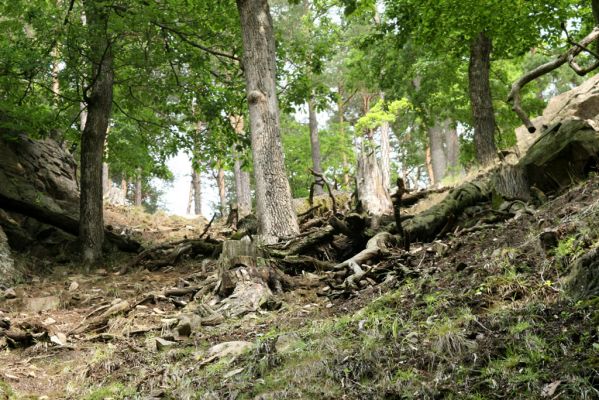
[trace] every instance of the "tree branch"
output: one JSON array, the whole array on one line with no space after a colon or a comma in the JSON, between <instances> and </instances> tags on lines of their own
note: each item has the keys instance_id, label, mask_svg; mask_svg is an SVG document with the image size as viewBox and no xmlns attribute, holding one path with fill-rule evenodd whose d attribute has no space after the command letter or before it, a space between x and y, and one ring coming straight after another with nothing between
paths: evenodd
<instances>
[{"instance_id":1,"label":"tree branch","mask_svg":"<svg viewBox=\"0 0 599 400\"><path fill-rule=\"evenodd\" d=\"M241 63L241 59L234 55L223 52L216 50L211 49L196 42L190 39L187 34L176 29L155 21L152 23L163 29L173 33L179 37L182 41L188 44L193 47L197 48L208 53L218 57L224 57Z\"/></svg>"},{"instance_id":2,"label":"tree branch","mask_svg":"<svg viewBox=\"0 0 599 400\"><path fill-rule=\"evenodd\" d=\"M541 65L526 73L513 83L511 90L508 96L508 102L512 102L512 108L523 122L530 133L534 133L536 129L530 120L528 115L523 109L521 103L521 89L530 82L558 68L569 61L572 66L573 59L579 54L591 43L599 38L599 27L595 27L590 34L585 37L581 41L553 60ZM580 68L579 69L582 73L584 70Z\"/></svg>"}]
</instances>

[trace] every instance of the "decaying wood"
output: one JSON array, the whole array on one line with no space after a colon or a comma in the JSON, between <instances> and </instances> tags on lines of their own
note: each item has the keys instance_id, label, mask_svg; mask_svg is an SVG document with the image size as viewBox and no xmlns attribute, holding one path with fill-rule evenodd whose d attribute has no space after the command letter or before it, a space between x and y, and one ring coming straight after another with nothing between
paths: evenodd
<instances>
[{"instance_id":1,"label":"decaying wood","mask_svg":"<svg viewBox=\"0 0 599 400\"><path fill-rule=\"evenodd\" d=\"M403 226L404 234L409 238L411 242L418 241L429 242L433 240L443 232L448 232L461 214L465 209L478 203L484 202L489 200L491 194L492 186L489 178L481 178L479 181L466 183L451 190L445 198L439 203L410 219L403 222Z\"/></svg>"},{"instance_id":2,"label":"decaying wood","mask_svg":"<svg viewBox=\"0 0 599 400\"><path fill-rule=\"evenodd\" d=\"M311 169L309 169L312 175L318 179L310 185L310 190L309 199L309 203L312 208L313 204L313 200L314 188L316 184L322 183L326 186L329 196L332 202L332 210L334 214L337 214L337 206L335 197L332 192L331 188L328 182L322 173L318 173Z\"/></svg>"},{"instance_id":3,"label":"decaying wood","mask_svg":"<svg viewBox=\"0 0 599 400\"><path fill-rule=\"evenodd\" d=\"M402 198L402 207L408 207L412 206L416 204L427 197L432 194L438 193L442 193L446 192L451 189L448 187L443 187L439 188L433 188L410 193L406 189Z\"/></svg>"},{"instance_id":4,"label":"decaying wood","mask_svg":"<svg viewBox=\"0 0 599 400\"><path fill-rule=\"evenodd\" d=\"M502 164L495 173L493 179L493 184L496 191L503 197L507 199L518 199L526 201L530 201L531 195L530 187L524 169L518 165Z\"/></svg>"},{"instance_id":5,"label":"decaying wood","mask_svg":"<svg viewBox=\"0 0 599 400\"><path fill-rule=\"evenodd\" d=\"M142 252L133 260L129 263L124 265L118 273L123 274L136 267L141 266L146 268L152 271L169 265L173 265L180 261L185 256L194 257L200 255L207 257L215 257L219 255L222 249L222 245L220 242L198 239L186 239L178 241L160 245L147 249Z\"/></svg>"},{"instance_id":6,"label":"decaying wood","mask_svg":"<svg viewBox=\"0 0 599 400\"><path fill-rule=\"evenodd\" d=\"M134 307L128 301L124 300L106 307L104 306L100 309L104 310L100 314L96 315L96 312L91 313L95 316L88 319L84 319L78 326L71 331L71 333L78 334L89 332L93 332L98 333L106 329L108 324L109 320L118 314L128 312Z\"/></svg>"}]
</instances>

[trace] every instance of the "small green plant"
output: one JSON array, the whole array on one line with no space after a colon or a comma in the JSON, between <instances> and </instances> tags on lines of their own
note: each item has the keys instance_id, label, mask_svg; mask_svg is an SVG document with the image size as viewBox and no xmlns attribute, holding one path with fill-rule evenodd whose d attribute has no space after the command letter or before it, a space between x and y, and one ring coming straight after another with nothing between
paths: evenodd
<instances>
[{"instance_id":1,"label":"small green plant","mask_svg":"<svg viewBox=\"0 0 599 400\"><path fill-rule=\"evenodd\" d=\"M579 242L575 236L570 236L565 239L560 241L559 242L557 247L555 253L557 257L562 258L573 259L579 256L584 252L579 243Z\"/></svg>"},{"instance_id":2,"label":"small green plant","mask_svg":"<svg viewBox=\"0 0 599 400\"><path fill-rule=\"evenodd\" d=\"M84 398L86 400L96 400L113 399L111 400L125 399L135 395L136 392L134 388L127 387L121 383L117 382L96 389L92 391L89 395Z\"/></svg>"}]
</instances>

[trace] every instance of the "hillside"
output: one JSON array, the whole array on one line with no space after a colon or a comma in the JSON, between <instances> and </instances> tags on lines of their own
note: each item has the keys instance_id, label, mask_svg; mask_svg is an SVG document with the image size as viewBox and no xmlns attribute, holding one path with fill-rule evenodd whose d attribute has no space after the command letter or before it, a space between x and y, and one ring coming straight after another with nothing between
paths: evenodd
<instances>
[{"instance_id":1,"label":"hillside","mask_svg":"<svg viewBox=\"0 0 599 400\"><path fill-rule=\"evenodd\" d=\"M7 349L1 356L4 398L47 396L51 398L235 398L239 399L352 398L598 398L597 369L599 347L596 327L599 315L593 301L576 301L567 289L567 279L576 260L596 244L599 233L599 178L593 177L535 210L528 208L506 222L458 232L432 244L414 245L407 255L395 249L380 261L396 272L396 279L360 291L348 298L330 298L314 289L293 290L276 297L278 303L240 317L206 322L207 313L187 296L169 296L168 288L194 285L215 267L191 261L160 272L141 271L122 276L101 270L88 277L63 269L16 287L16 299L2 302L2 322L32 332L33 347ZM126 314L115 314L105 327L78 334L82 321L101 321L94 318L116 304L116 312L126 310ZM548 228L557 233L557 247L546 254L539 238ZM190 331L170 329L190 311L205 318L189 325Z\"/></svg>"}]
</instances>

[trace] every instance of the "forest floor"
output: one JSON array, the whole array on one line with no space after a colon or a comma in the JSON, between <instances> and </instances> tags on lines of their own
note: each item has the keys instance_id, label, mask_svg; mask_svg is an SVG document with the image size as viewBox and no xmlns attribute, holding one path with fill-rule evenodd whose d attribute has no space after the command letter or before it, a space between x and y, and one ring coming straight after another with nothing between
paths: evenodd
<instances>
[{"instance_id":1,"label":"forest floor","mask_svg":"<svg viewBox=\"0 0 599 400\"><path fill-rule=\"evenodd\" d=\"M114 274L127 259L112 259L104 268L87 275L74 272L72 266L56 267L49 276L35 276L16 287L16 298L0 300L0 321L36 333L35 345L18 348L5 347L0 354L0 399L42 398L53 399L301 399L599 399L599 308L594 301L574 301L565 294L564 285L573 261L596 243L599 236L599 178L593 177L536 209L505 222L466 233L452 234L432 244L412 244L407 274L392 285L373 285L347 298L329 298L316 289L299 289L276 295L283 305L277 310L260 310L182 334L170 328L189 299L173 300L160 293L200 277L207 266L195 260L156 271L134 271L122 276ZM108 309L127 302L126 312L115 314L101 332L78 329ZM539 243L539 234L549 228L556 230L560 242L551 254L545 254Z\"/></svg>"}]
</instances>

